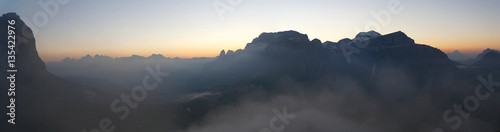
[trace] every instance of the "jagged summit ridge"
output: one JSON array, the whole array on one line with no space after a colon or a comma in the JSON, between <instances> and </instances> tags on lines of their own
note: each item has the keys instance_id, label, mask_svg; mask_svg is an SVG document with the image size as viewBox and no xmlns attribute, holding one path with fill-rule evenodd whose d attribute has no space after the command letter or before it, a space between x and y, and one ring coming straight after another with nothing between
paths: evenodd
<instances>
[{"instance_id":1,"label":"jagged summit ridge","mask_svg":"<svg viewBox=\"0 0 500 132\"><path fill-rule=\"evenodd\" d=\"M310 41L307 35L298 32L293 30L289 30L291 31L274 32L268 33L263 33L261 34L245 47L245 50L257 50L266 48L269 45L278 45L286 43L290 45L296 44L299 43L306 43L310 42Z\"/></svg>"}]
</instances>

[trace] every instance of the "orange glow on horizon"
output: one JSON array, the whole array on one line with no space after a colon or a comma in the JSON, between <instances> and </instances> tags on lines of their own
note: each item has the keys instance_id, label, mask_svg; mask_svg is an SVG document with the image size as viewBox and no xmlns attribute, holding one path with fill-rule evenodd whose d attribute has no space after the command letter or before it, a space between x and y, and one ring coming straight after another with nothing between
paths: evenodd
<instances>
[{"instance_id":1,"label":"orange glow on horizon","mask_svg":"<svg viewBox=\"0 0 500 132\"><path fill-rule=\"evenodd\" d=\"M63 50L61 49L69 49L72 47L62 47L59 49L44 45L39 46L39 54L44 62L57 62L67 57L71 58L78 59L88 54L92 56L96 55L96 54L108 56L115 58L120 57L128 57L134 55L138 55L146 57L150 56L152 54L162 54L163 56L172 58L177 57L183 58L204 57L216 57L221 50L233 50L242 49L246 46L244 45L253 38L251 38L240 41L239 39L235 39L227 41L221 40L204 43L202 41L190 40L190 44L178 45L165 45L164 43L151 41L152 44L148 44L138 48L133 46L132 42L124 43L122 41L121 45L109 45L106 47L100 47L93 49L89 48L83 49L79 49L75 51ZM465 36L459 37L462 35L452 36L427 36L424 34L409 33L408 36L415 40L419 44L425 44L440 49L445 53L449 53L458 50L464 54L473 56L488 48L500 50L500 40L494 37L488 36L489 37L473 36ZM254 36L254 34L250 34L249 36ZM78 43L87 43L82 41ZM322 40L323 42L328 40Z\"/></svg>"}]
</instances>

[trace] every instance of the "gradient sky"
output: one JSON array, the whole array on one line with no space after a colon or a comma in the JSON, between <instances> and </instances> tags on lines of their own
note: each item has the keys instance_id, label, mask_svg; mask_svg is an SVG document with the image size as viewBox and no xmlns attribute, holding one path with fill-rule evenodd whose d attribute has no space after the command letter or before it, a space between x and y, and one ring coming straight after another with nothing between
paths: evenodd
<instances>
[{"instance_id":1,"label":"gradient sky","mask_svg":"<svg viewBox=\"0 0 500 132\"><path fill-rule=\"evenodd\" d=\"M337 41L343 38L353 38L357 33L358 29L364 31L375 28L365 28L366 25L374 22L379 23L371 12L387 11L390 0L292 0L243 0L241 4L232 6L224 0L218 0L230 6L235 10L224 13L224 20L220 19L213 5L216 0L151 0L147 1L131 0L72 0L65 5L60 6L60 10L54 17L50 17L47 26L36 28L40 31L36 35L38 52L44 61L58 61L66 57L78 58L87 54L99 54L117 57L129 56L133 54L147 56L154 53L159 53L169 57L215 57L221 49L232 50L243 48L249 42L263 32L273 32L287 30L295 30L309 35L310 39L317 38L323 41ZM402 12L395 14L391 14L391 21L387 25L383 25L376 31L385 34L401 30L414 39L418 43L427 44L447 52L457 49L468 54L474 54L488 48L500 49L500 0L494 0L448 0L395 0L400 2ZM35 12L44 11L38 4L38 0L0 0L0 13L16 12L31 22Z\"/></svg>"}]
</instances>

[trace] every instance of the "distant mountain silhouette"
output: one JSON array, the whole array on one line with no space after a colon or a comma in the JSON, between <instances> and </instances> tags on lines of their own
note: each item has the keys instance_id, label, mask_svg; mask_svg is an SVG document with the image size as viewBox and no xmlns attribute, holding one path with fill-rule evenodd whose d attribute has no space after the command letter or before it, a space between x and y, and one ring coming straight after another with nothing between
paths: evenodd
<instances>
[{"instance_id":1,"label":"distant mountain silhouette","mask_svg":"<svg viewBox=\"0 0 500 132\"><path fill-rule=\"evenodd\" d=\"M458 70L453 61L449 60L445 53L438 49L427 45L415 44L414 40L410 38L403 32L396 32L390 34L375 38L370 41L367 47L362 49L360 54L353 55L353 62L369 67L365 68L378 67L383 67L385 66L402 68L410 74L414 76L419 82L424 82L434 80L428 77L435 77L444 75L451 72L455 72Z\"/></svg>"},{"instance_id":2,"label":"distant mountain silhouette","mask_svg":"<svg viewBox=\"0 0 500 132\"><path fill-rule=\"evenodd\" d=\"M500 53L498 52L493 51L489 51L487 52L482 52L485 53L480 55L482 56L477 56L482 58L478 58L477 62L473 65L476 66L500 66Z\"/></svg>"},{"instance_id":3,"label":"distant mountain silhouette","mask_svg":"<svg viewBox=\"0 0 500 132\"><path fill-rule=\"evenodd\" d=\"M366 71L365 74L371 74L372 67L381 66L390 66L404 67L418 75L423 79L425 75L438 74L452 70L457 70L453 62L447 58L446 54L435 48L424 45L415 44L413 39L409 38L402 32L397 32L381 36L377 33L373 31L356 35L355 41L364 38L363 42L369 43L366 47L360 48L361 53L352 55L353 63L350 64L345 61L345 56L339 45L343 43L353 42L348 39L341 40L337 43L329 42L322 43L317 39L310 41L307 35L294 31L286 31L274 33L263 33L256 38L242 50L229 57L220 58L209 65L209 71L214 71L218 72L221 79L235 78L259 78L269 76L291 76L300 80L312 80L336 74L340 74L344 73L348 74ZM350 43L354 45L357 43ZM247 73L246 71L253 71Z\"/></svg>"},{"instance_id":4,"label":"distant mountain silhouette","mask_svg":"<svg viewBox=\"0 0 500 132\"><path fill-rule=\"evenodd\" d=\"M458 50L454 50L453 52L447 54L450 59L456 61L463 61L469 59L471 59L471 57L470 57L466 55L465 55L459 51Z\"/></svg>"}]
</instances>

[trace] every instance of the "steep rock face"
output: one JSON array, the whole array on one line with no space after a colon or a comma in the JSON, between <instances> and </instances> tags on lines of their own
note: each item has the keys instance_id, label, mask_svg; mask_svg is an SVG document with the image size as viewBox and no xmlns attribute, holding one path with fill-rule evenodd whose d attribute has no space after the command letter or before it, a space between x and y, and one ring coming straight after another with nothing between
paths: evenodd
<instances>
[{"instance_id":1,"label":"steep rock face","mask_svg":"<svg viewBox=\"0 0 500 132\"><path fill-rule=\"evenodd\" d=\"M448 59L446 54L438 49L426 45L416 44L412 38L408 37L405 33L399 31L397 32L370 39L366 47L364 48L360 48L360 52L359 57L361 57L359 61L364 63L379 62L384 62L385 60L389 60L396 63L406 63L425 64L429 64L427 68L432 68L443 67L452 68L453 66L451 60ZM430 66L431 63L434 66Z\"/></svg>"},{"instance_id":2,"label":"steep rock face","mask_svg":"<svg viewBox=\"0 0 500 132\"><path fill-rule=\"evenodd\" d=\"M8 20L15 20L15 27L16 47L15 45L16 56L15 69L17 69L16 78L16 125L12 126L0 126L0 131L6 131L6 130L18 132L43 130L46 131L79 131L86 126L94 122L86 119L98 120L98 115L103 114L96 111L96 114L81 114L87 111L95 111L94 107L103 107L98 103L93 103L100 99L95 96L101 94L98 90L75 84L54 76L46 71L45 63L39 57L36 47L36 40L33 35L32 31L20 18L16 13L8 13L0 16L0 41L3 45L0 47L1 55L0 60L2 69L1 73L2 77L7 76L6 70L8 69L7 58L8 49L7 44L7 32ZM8 80L2 79L2 91L7 91ZM6 96L1 96L2 104L7 100ZM4 119L4 113L1 118Z\"/></svg>"},{"instance_id":3,"label":"steep rock face","mask_svg":"<svg viewBox=\"0 0 500 132\"><path fill-rule=\"evenodd\" d=\"M321 80L352 79L370 94L382 98L390 99L413 98L421 92L430 92L431 96L442 96L437 92L447 88L442 78L448 78L448 74L453 74L457 69L452 61L447 58L446 54L438 49L426 45L416 44L414 40L401 31L385 35L380 35L376 32L360 33L353 39L343 39L337 43L327 41L323 43L318 39L309 40L308 36L295 31L285 31L273 33L263 33L246 45L244 50L225 57L219 58L205 67L204 73L195 80L196 84L190 84L186 87L198 88L218 94L206 99L201 99L183 104L187 108L199 107L196 109L213 109L214 105L224 105L252 91L263 90L270 92L285 92L290 89L277 87L281 78L290 79L294 82L309 83ZM352 62L347 62L341 46L343 44L356 47L359 51L351 55ZM201 116L207 113L197 113ZM314 90L315 86L307 90ZM212 104L204 107L203 104ZM381 89L391 89L386 91ZM393 92L398 94L388 94ZM405 86L410 84L412 87ZM328 87L334 89L336 87Z\"/></svg>"}]
</instances>

